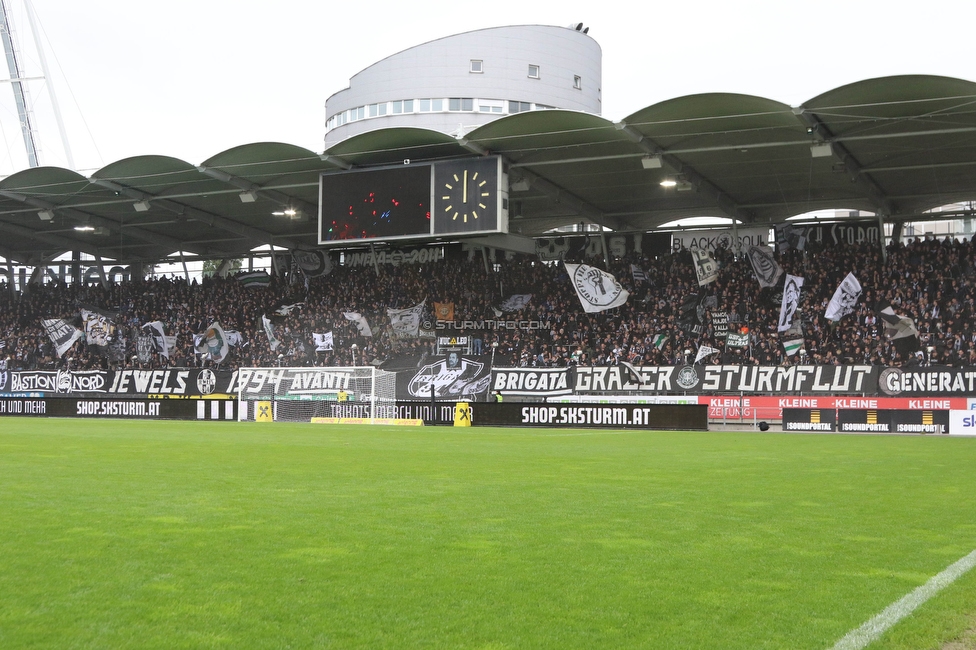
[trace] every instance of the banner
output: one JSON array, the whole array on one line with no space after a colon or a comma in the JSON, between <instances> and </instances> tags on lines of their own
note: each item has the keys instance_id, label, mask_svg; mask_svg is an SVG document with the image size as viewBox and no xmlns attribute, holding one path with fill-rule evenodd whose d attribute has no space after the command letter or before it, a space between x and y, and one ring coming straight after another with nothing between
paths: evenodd
<instances>
[{"instance_id":1,"label":"banner","mask_svg":"<svg viewBox=\"0 0 976 650\"><path fill-rule=\"evenodd\" d=\"M828 320L839 321L845 316L853 312L855 305L861 294L862 288L859 282L852 273L848 273L835 292L828 305L825 312L825 316Z\"/></svg>"},{"instance_id":2,"label":"banner","mask_svg":"<svg viewBox=\"0 0 976 650\"><path fill-rule=\"evenodd\" d=\"M703 286L716 280L718 276L718 266L707 250L693 249L691 252L699 286Z\"/></svg>"},{"instance_id":3,"label":"banner","mask_svg":"<svg viewBox=\"0 0 976 650\"><path fill-rule=\"evenodd\" d=\"M842 245L855 245L865 243L876 243L881 245L883 241L882 232L876 219L868 220L846 220L834 223L819 223L811 225L780 224L775 227L777 246L781 252L793 248L801 250L812 243L820 244L825 248L830 248Z\"/></svg>"},{"instance_id":4,"label":"banner","mask_svg":"<svg viewBox=\"0 0 976 650\"><path fill-rule=\"evenodd\" d=\"M505 396L527 396L540 398L551 396L570 395L573 391L573 384L569 368L506 368L492 370L491 391L496 391Z\"/></svg>"},{"instance_id":5,"label":"banner","mask_svg":"<svg viewBox=\"0 0 976 650\"><path fill-rule=\"evenodd\" d=\"M48 395L97 394L140 396L156 396L169 398L235 394L237 372L206 369L184 369L147 370L133 369L112 371L16 371L9 373L8 385L0 385L4 393Z\"/></svg>"},{"instance_id":6,"label":"banner","mask_svg":"<svg viewBox=\"0 0 976 650\"><path fill-rule=\"evenodd\" d=\"M594 393L687 392L701 394L715 393L772 394L783 393L828 394L876 394L879 378L885 369L877 366L860 365L844 366L788 366L711 365L701 366L681 366L635 366L636 372L616 366L598 367L579 367L575 369L575 383L570 387L578 393ZM903 384L892 379L888 385L892 391ZM964 384L959 384L959 394L964 396ZM969 382L976 388L976 373Z\"/></svg>"},{"instance_id":7,"label":"banner","mask_svg":"<svg viewBox=\"0 0 976 650\"><path fill-rule=\"evenodd\" d=\"M332 351L334 347L333 331L325 333L314 333L312 334L315 345L315 351L318 352Z\"/></svg>"},{"instance_id":8,"label":"banner","mask_svg":"<svg viewBox=\"0 0 976 650\"><path fill-rule=\"evenodd\" d=\"M792 327L793 317L798 307L802 288L804 282L804 278L787 274L784 288L779 321L777 329L778 332L783 332L788 330Z\"/></svg>"},{"instance_id":9,"label":"banner","mask_svg":"<svg viewBox=\"0 0 976 650\"><path fill-rule=\"evenodd\" d=\"M461 355L455 352L422 366L416 370L397 373L397 399L430 399L432 387L435 400L455 400L474 399L487 393L490 380L490 357Z\"/></svg>"},{"instance_id":10,"label":"banner","mask_svg":"<svg viewBox=\"0 0 976 650\"><path fill-rule=\"evenodd\" d=\"M717 249L722 248L738 253L750 246L769 246L770 227L760 227L758 228L737 228L735 233L730 229L685 230L672 233L673 250L687 249L692 250L698 249L713 252Z\"/></svg>"},{"instance_id":11,"label":"banner","mask_svg":"<svg viewBox=\"0 0 976 650\"><path fill-rule=\"evenodd\" d=\"M344 317L355 324L360 335L366 337L372 337L373 335L370 326L364 317L359 312L343 312Z\"/></svg>"},{"instance_id":12,"label":"banner","mask_svg":"<svg viewBox=\"0 0 976 650\"><path fill-rule=\"evenodd\" d=\"M771 249L764 246L751 246L747 248L746 253L754 272L761 287L766 288L772 287L776 285L783 272L783 270L774 259Z\"/></svg>"},{"instance_id":13,"label":"banner","mask_svg":"<svg viewBox=\"0 0 976 650\"><path fill-rule=\"evenodd\" d=\"M723 339L727 336L729 329L729 315L727 311L710 310L710 318L713 330L713 336L718 339Z\"/></svg>"},{"instance_id":14,"label":"banner","mask_svg":"<svg viewBox=\"0 0 976 650\"><path fill-rule=\"evenodd\" d=\"M620 284L613 275L597 268L582 264L573 264L565 263L566 270L583 308L586 313L594 313L621 306L626 303L629 293Z\"/></svg>"},{"instance_id":15,"label":"banner","mask_svg":"<svg viewBox=\"0 0 976 650\"><path fill-rule=\"evenodd\" d=\"M745 348L749 346L749 334L742 334L729 332L726 337L726 346L730 348Z\"/></svg>"},{"instance_id":16,"label":"banner","mask_svg":"<svg viewBox=\"0 0 976 650\"><path fill-rule=\"evenodd\" d=\"M418 337L420 329L420 323L425 303L425 301L410 308L401 310L387 309L387 313L395 336L399 338L414 338Z\"/></svg>"},{"instance_id":17,"label":"banner","mask_svg":"<svg viewBox=\"0 0 976 650\"><path fill-rule=\"evenodd\" d=\"M443 247L439 245L430 247L410 249L394 249L386 251L380 250L375 251L375 256L372 251L358 252L344 252L342 258L342 267L371 267L375 265L391 265L395 267L404 264L423 264L436 262L444 258Z\"/></svg>"},{"instance_id":18,"label":"banner","mask_svg":"<svg viewBox=\"0 0 976 650\"><path fill-rule=\"evenodd\" d=\"M647 273L643 269L636 265L631 264L631 269L632 277L635 282L646 282L648 279Z\"/></svg>"},{"instance_id":19,"label":"banner","mask_svg":"<svg viewBox=\"0 0 976 650\"><path fill-rule=\"evenodd\" d=\"M43 330L55 345L58 357L62 357L67 350L82 336L82 331L77 328L68 321L63 319L42 319L41 321Z\"/></svg>"}]
</instances>

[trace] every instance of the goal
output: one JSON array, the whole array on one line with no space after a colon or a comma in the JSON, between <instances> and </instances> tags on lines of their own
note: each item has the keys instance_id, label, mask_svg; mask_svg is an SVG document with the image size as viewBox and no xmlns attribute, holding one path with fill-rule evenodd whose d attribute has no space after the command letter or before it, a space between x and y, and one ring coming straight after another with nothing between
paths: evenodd
<instances>
[{"instance_id":1,"label":"goal","mask_svg":"<svg viewBox=\"0 0 976 650\"><path fill-rule=\"evenodd\" d=\"M373 367L354 367L240 368L238 372L237 393L239 408L239 421L271 421L310 422L313 417L333 417L375 419L380 418L396 418L396 374Z\"/></svg>"}]
</instances>

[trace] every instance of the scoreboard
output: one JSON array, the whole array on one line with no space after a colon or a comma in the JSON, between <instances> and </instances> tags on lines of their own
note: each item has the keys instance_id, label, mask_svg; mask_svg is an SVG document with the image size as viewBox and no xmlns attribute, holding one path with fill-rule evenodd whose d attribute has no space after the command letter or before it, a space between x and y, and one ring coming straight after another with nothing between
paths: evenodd
<instances>
[{"instance_id":1,"label":"scoreboard","mask_svg":"<svg viewBox=\"0 0 976 650\"><path fill-rule=\"evenodd\" d=\"M460 236L507 232L507 187L500 157L481 157L432 163L412 164L321 174L319 193L319 245L334 245L376 240L422 239L443 235Z\"/></svg>"}]
</instances>

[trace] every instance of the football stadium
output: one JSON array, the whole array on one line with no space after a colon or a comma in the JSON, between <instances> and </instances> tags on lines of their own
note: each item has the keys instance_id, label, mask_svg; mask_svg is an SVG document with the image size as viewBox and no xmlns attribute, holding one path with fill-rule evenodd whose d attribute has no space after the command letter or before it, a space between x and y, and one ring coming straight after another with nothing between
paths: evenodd
<instances>
[{"instance_id":1,"label":"football stadium","mask_svg":"<svg viewBox=\"0 0 976 650\"><path fill-rule=\"evenodd\" d=\"M976 246L976 82L921 74L869 79L830 90L795 107L757 96L715 93L673 98L614 121L599 115L601 49L584 25L495 27L431 41L380 60L327 100L323 152L281 143L245 143L196 164L153 154L117 161L88 175L60 167L31 166L0 182L0 648L779 648L976 649Z\"/></svg>"}]
</instances>

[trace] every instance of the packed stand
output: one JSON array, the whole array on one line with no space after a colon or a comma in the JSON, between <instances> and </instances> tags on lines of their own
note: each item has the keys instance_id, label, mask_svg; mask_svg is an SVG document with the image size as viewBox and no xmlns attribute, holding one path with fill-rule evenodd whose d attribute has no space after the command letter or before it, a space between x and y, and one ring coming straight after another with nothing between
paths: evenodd
<instances>
[{"instance_id":1,"label":"packed stand","mask_svg":"<svg viewBox=\"0 0 976 650\"><path fill-rule=\"evenodd\" d=\"M718 281L699 288L688 251L649 259L636 254L612 261L609 270L631 294L625 306L593 314L584 313L562 264L546 264L526 255L499 260L488 273L482 260L443 260L435 264L367 269L336 266L329 275L299 281L275 278L269 287L249 288L232 278L208 278L201 283L169 278L139 280L111 286L36 285L19 294L0 290L0 355L10 369L106 369L110 367L191 367L211 364L195 353L193 335L203 333L213 321L241 335L222 367L363 365L434 354L432 338L396 338L391 331L386 309L403 309L425 301L430 323L433 302L453 302L455 321L510 320L547 322L548 329L481 329L457 332L475 338L475 351L491 356L495 366L611 365L623 362L647 366L692 363L699 346L711 346L721 351L701 363L776 365L797 363L838 364L976 366L976 328L972 328L976 282L973 243L944 239L890 245L884 253L871 244L789 252L776 257L786 273L806 278L796 319L803 321L804 357L786 355L777 330L781 290L760 289L748 260L721 249L713 254L720 267ZM41 319L77 319L80 305L90 305L116 313L116 336L125 343L125 352L114 361L80 341L60 358L40 324ZM679 328L680 305L691 294L714 297L715 310L727 312L730 332L748 332L748 347L727 348L707 318L699 335ZM885 336L875 312L881 299L915 322L922 342L920 351L900 354ZM825 308L838 284L851 271L864 287L854 312L835 324L824 317ZM155 353L141 362L135 346L142 325L158 320L176 340L167 358ZM533 295L521 311L497 316L499 305L512 294ZM263 315L271 316L281 345L273 352L261 323ZM374 336L364 337L343 312L358 312L369 322ZM334 350L317 351L313 333L333 332ZM647 280L634 281L632 267L645 271ZM286 316L273 316L276 308L295 305ZM602 259L587 262L602 267Z\"/></svg>"}]
</instances>

